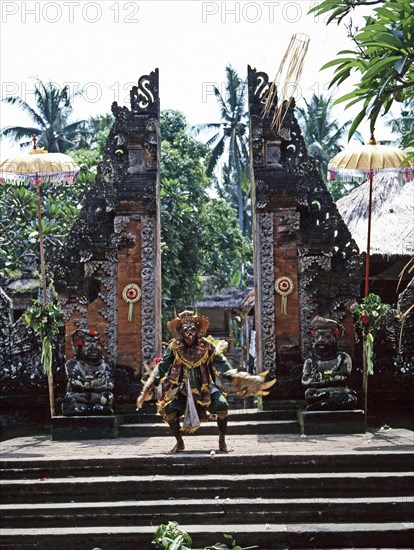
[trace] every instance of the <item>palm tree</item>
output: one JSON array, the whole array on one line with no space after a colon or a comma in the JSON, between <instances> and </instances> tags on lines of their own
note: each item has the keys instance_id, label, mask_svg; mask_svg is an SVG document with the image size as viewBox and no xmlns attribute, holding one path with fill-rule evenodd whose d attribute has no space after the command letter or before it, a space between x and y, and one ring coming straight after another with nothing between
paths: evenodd
<instances>
[{"instance_id":1,"label":"palm tree","mask_svg":"<svg viewBox=\"0 0 414 550\"><path fill-rule=\"evenodd\" d=\"M400 114L398 118L393 117L386 121L386 125L395 133L399 136L399 145L404 148L414 147L414 99L403 103Z\"/></svg>"},{"instance_id":2,"label":"palm tree","mask_svg":"<svg viewBox=\"0 0 414 550\"><path fill-rule=\"evenodd\" d=\"M305 99L306 108L297 108L309 154L317 160L320 173L325 179L327 169L328 161L341 150L340 141L345 137L347 129L353 121L349 121L343 124L339 124L337 120L332 120L332 97L325 98L323 95L313 95L309 103ZM360 134L356 135L360 140Z\"/></svg>"},{"instance_id":3,"label":"palm tree","mask_svg":"<svg viewBox=\"0 0 414 550\"><path fill-rule=\"evenodd\" d=\"M0 130L0 136L10 137L17 141L27 138L37 137L39 145L46 148L50 152L64 152L69 149L77 146L77 142L85 127L85 121L79 121L69 124L68 121L72 108L69 92L69 87L65 86L61 89L51 82L45 84L37 79L34 92L36 108L31 107L25 100L17 96L5 97L3 101L12 105L16 105L31 118L34 124L32 127L12 126ZM27 141L20 145L28 145Z\"/></svg>"},{"instance_id":4,"label":"palm tree","mask_svg":"<svg viewBox=\"0 0 414 550\"><path fill-rule=\"evenodd\" d=\"M246 91L246 81L242 80L231 66L226 66L226 76L225 97L223 97L218 88L214 86L214 93L220 108L221 122L201 124L194 127L196 132L214 130L214 135L209 139L208 144L212 149L206 173L211 176L224 154L227 160L223 166L223 176L218 184L219 194L229 200L238 213L239 225L243 235L250 236L251 228L249 217L249 189L250 183L247 126Z\"/></svg>"}]
</instances>

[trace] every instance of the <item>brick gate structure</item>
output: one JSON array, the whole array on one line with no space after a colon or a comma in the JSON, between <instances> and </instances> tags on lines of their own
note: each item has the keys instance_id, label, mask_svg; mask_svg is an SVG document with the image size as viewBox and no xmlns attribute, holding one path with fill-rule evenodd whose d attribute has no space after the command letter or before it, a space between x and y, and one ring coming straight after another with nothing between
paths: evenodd
<instances>
[{"instance_id":1,"label":"brick gate structure","mask_svg":"<svg viewBox=\"0 0 414 550\"><path fill-rule=\"evenodd\" d=\"M361 259L358 248L337 210L336 206L321 177L313 158L309 157L298 123L294 115L294 101L284 107L282 127L278 134L271 125L277 98L268 117L262 117L269 86L268 75L248 67L251 150L251 171L255 269L255 320L257 339L258 369L274 371L279 381L273 393L280 394L282 399L296 398L289 389L290 380L293 393L303 394L300 384L300 369L304 358L310 354L310 321L316 314L335 319L345 326L344 350L353 356L354 331L351 307L359 297L362 274Z\"/></svg>"},{"instance_id":2,"label":"brick gate structure","mask_svg":"<svg viewBox=\"0 0 414 550\"><path fill-rule=\"evenodd\" d=\"M83 208L55 264L55 283L59 302L66 317L66 359L72 357L70 334L81 325L100 332L106 352L115 365L129 368L139 377L144 360L150 362L161 351L161 309L159 155L160 148L159 125L160 106L158 88L158 68L149 75L142 76L130 92L131 108L121 107L115 102L111 107L116 120L111 129L103 159L98 168L95 184L87 195Z\"/></svg>"}]
</instances>

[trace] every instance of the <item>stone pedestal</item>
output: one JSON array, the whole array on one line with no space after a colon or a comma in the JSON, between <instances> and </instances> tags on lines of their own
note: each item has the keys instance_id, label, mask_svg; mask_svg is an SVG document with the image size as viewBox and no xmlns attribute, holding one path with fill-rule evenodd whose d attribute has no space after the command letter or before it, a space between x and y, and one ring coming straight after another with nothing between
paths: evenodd
<instances>
[{"instance_id":1,"label":"stone pedestal","mask_svg":"<svg viewBox=\"0 0 414 550\"><path fill-rule=\"evenodd\" d=\"M345 410L343 411L300 411L299 418L302 434L307 435L332 434L346 434L365 433L364 410Z\"/></svg>"},{"instance_id":2,"label":"stone pedestal","mask_svg":"<svg viewBox=\"0 0 414 550\"><path fill-rule=\"evenodd\" d=\"M110 416L62 416L52 418L51 427L52 425L52 440L61 441L70 441L96 439L113 439L118 437L119 426L121 418L110 414Z\"/></svg>"}]
</instances>

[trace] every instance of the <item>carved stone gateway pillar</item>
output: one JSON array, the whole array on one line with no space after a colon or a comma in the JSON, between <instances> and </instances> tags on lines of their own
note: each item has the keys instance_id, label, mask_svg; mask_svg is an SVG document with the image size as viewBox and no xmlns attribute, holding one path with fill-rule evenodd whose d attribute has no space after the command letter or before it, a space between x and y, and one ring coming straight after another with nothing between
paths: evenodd
<instances>
[{"instance_id":1,"label":"carved stone gateway pillar","mask_svg":"<svg viewBox=\"0 0 414 550\"><path fill-rule=\"evenodd\" d=\"M160 259L159 136L159 117L158 68L149 75L142 76L130 92L131 108L120 107L116 102L111 106L115 121L111 129L103 159L98 168L95 184L86 197L84 206L55 265L55 281L60 303L66 316L66 359L72 358L70 335L77 328L88 328L98 331L103 338L106 352L116 366L130 368L139 380L143 362L148 362L161 352L161 282Z\"/></svg>"},{"instance_id":2,"label":"carved stone gateway pillar","mask_svg":"<svg viewBox=\"0 0 414 550\"><path fill-rule=\"evenodd\" d=\"M258 370L272 370L279 380L272 395L282 399L304 398L300 382L303 358L311 351L310 321L316 315L332 318L343 324L346 329L344 349L353 356L353 323L351 307L360 295L361 261L358 248L341 218L312 158L308 156L302 135L294 114L294 102L285 106L282 127L278 132L271 126L276 103L268 117L262 117L269 86L267 74L248 67L251 150L251 170L255 268L255 320L257 339Z\"/></svg>"}]
</instances>

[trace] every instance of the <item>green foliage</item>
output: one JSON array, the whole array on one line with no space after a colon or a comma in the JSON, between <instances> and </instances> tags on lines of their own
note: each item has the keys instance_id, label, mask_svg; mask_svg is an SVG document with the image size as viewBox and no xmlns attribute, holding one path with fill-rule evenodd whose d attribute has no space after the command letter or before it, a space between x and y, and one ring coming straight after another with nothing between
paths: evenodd
<instances>
[{"instance_id":1,"label":"green foliage","mask_svg":"<svg viewBox=\"0 0 414 550\"><path fill-rule=\"evenodd\" d=\"M152 542L158 550L191 550L192 546L192 540L189 534L181 529L178 523L169 521L167 525L161 524L157 529L154 535ZM243 548L235 543L234 537L230 534L224 534L223 536L228 542L227 544L218 542L212 546L205 547L205 550L252 550L259 547L256 545Z\"/></svg>"},{"instance_id":2,"label":"green foliage","mask_svg":"<svg viewBox=\"0 0 414 550\"><path fill-rule=\"evenodd\" d=\"M203 272L209 278L206 287L209 293L215 293L227 286L241 286L243 282L244 265L252 260L252 249L248 240L242 236L237 220L237 215L233 208L223 199L219 200L210 200L206 203L204 213L204 237Z\"/></svg>"},{"instance_id":3,"label":"green foliage","mask_svg":"<svg viewBox=\"0 0 414 550\"><path fill-rule=\"evenodd\" d=\"M91 118L86 125L88 131L85 135L90 140L88 145L84 142L85 148L74 150L68 152L72 158L80 164L81 168L75 185L66 185L57 187L46 184L41 186L41 207L44 238L46 263L50 261L64 241L80 211L82 199L95 180L97 165L101 161L104 148L112 120L110 114ZM9 278L18 278L27 267L31 270L39 263L38 228L36 202L36 195L33 189L20 186L0 185L0 277Z\"/></svg>"},{"instance_id":4,"label":"green foliage","mask_svg":"<svg viewBox=\"0 0 414 550\"><path fill-rule=\"evenodd\" d=\"M172 110L166 110L162 112L160 122L160 128L162 140L165 140L172 143L179 132L185 132L187 128L187 122L184 114L178 111Z\"/></svg>"},{"instance_id":5,"label":"green foliage","mask_svg":"<svg viewBox=\"0 0 414 550\"><path fill-rule=\"evenodd\" d=\"M210 183L205 173L205 159L208 154L208 147L186 135L184 129L175 134L169 130L169 123L175 128L174 112L161 113L161 120L170 142L163 139L161 147L161 221L162 253L162 282L164 307L171 311L180 304L189 304L201 295L202 280L201 275L203 249L202 238L200 234L202 225L201 217L207 197L206 189ZM177 112L177 118L182 121L182 115Z\"/></svg>"},{"instance_id":6,"label":"green foliage","mask_svg":"<svg viewBox=\"0 0 414 550\"><path fill-rule=\"evenodd\" d=\"M211 176L222 158L226 159L222 166L222 178L217 183L217 191L220 197L228 201L238 213L238 221L243 235L251 239L252 233L250 195L250 176L247 127L248 127L246 101L246 81L242 80L231 66L226 66L226 78L225 95L223 96L218 88L214 86L214 93L220 108L221 123L201 124L195 128L196 132L207 130L216 132L207 142L212 148L207 168L207 174Z\"/></svg>"},{"instance_id":7,"label":"green foliage","mask_svg":"<svg viewBox=\"0 0 414 550\"><path fill-rule=\"evenodd\" d=\"M72 109L69 86L60 88L51 82L45 84L40 80L36 80L34 94L35 104L34 108L19 96L10 96L3 99L5 103L18 106L24 112L28 114L33 123L32 127L13 126L5 128L0 131L0 136L8 136L18 141L35 136L38 138L38 146L43 147L50 152L64 152L71 148L76 147L85 129L85 121L69 122ZM31 142L27 141L21 145Z\"/></svg>"},{"instance_id":8,"label":"green foliage","mask_svg":"<svg viewBox=\"0 0 414 550\"><path fill-rule=\"evenodd\" d=\"M355 181L354 182L344 181L341 180L340 177L336 177L333 181L327 183L327 187L335 202L341 198L347 195L357 187L358 187L359 183Z\"/></svg>"},{"instance_id":9,"label":"green foliage","mask_svg":"<svg viewBox=\"0 0 414 550\"><path fill-rule=\"evenodd\" d=\"M414 112L414 98L402 105L399 116L390 116L390 119L386 121L386 125L390 128L392 132L398 135L398 143L400 147L407 148L411 145L413 145Z\"/></svg>"},{"instance_id":10,"label":"green foliage","mask_svg":"<svg viewBox=\"0 0 414 550\"><path fill-rule=\"evenodd\" d=\"M306 108L298 107L299 116L309 154L316 159L320 173L326 182L327 167L329 160L335 156L341 149L340 141L345 137L346 129L351 125L352 121L349 121L344 124L339 124L337 120L333 120L332 115L332 107L333 101L331 96L326 98L322 95L313 95L309 103L305 100ZM336 180L327 186L335 200L336 200L347 194L352 190L352 186L345 186L343 182Z\"/></svg>"},{"instance_id":11,"label":"green foliage","mask_svg":"<svg viewBox=\"0 0 414 550\"><path fill-rule=\"evenodd\" d=\"M384 304L379 296L373 293L369 293L359 305L354 308L355 325L365 333L370 332L375 334L383 316L390 310L390 306L388 304Z\"/></svg>"},{"instance_id":12,"label":"green foliage","mask_svg":"<svg viewBox=\"0 0 414 550\"><path fill-rule=\"evenodd\" d=\"M178 523L169 521L167 525L161 524L157 529L154 535L152 542L158 550L191 550L192 544L192 539L188 533L180 529Z\"/></svg>"},{"instance_id":13,"label":"green foliage","mask_svg":"<svg viewBox=\"0 0 414 550\"><path fill-rule=\"evenodd\" d=\"M52 371L52 343L53 339L58 333L60 327L64 325L63 315L60 309L52 303L45 304L39 300L35 300L32 306L25 311L23 315L23 321L42 339L42 354L41 359L43 363L45 373L48 374Z\"/></svg>"},{"instance_id":14,"label":"green foliage","mask_svg":"<svg viewBox=\"0 0 414 550\"><path fill-rule=\"evenodd\" d=\"M374 338L376 333L380 327L383 319L390 311L390 307L388 304L384 304L379 296L373 293L371 293L363 299L362 303L354 308L355 324L358 329L362 331L363 337L363 349L364 361L367 366L367 370L368 374L373 374L374 370Z\"/></svg>"},{"instance_id":15,"label":"green foliage","mask_svg":"<svg viewBox=\"0 0 414 550\"><path fill-rule=\"evenodd\" d=\"M77 177L77 185L83 186L83 194L91 185L95 181L98 164L102 159L108 136L114 120L113 115L107 114L91 117L85 124L85 130L78 148L69 151L70 156L80 165L81 169Z\"/></svg>"},{"instance_id":16,"label":"green foliage","mask_svg":"<svg viewBox=\"0 0 414 550\"><path fill-rule=\"evenodd\" d=\"M39 239L35 191L22 186L0 185L0 276L7 279L13 275L17 275L28 268L32 270L39 262ZM64 241L74 222L80 210L80 204L85 188L82 184L70 186L52 187L47 183L41 186L41 199L42 221L46 263L50 260Z\"/></svg>"},{"instance_id":17,"label":"green foliage","mask_svg":"<svg viewBox=\"0 0 414 550\"><path fill-rule=\"evenodd\" d=\"M208 291L215 292L227 286L235 272L241 269L246 258L251 252L246 240L242 237L234 210L225 201L210 198L207 192L211 182L206 173L206 163L210 152L207 146L186 134L186 124L182 114L174 111L161 112L162 143L161 168L161 196L162 278L164 319L169 318L174 311L193 303L202 296L203 281L208 280Z\"/></svg>"},{"instance_id":18,"label":"green foliage","mask_svg":"<svg viewBox=\"0 0 414 550\"><path fill-rule=\"evenodd\" d=\"M334 3L330 0L324 0L309 11L320 15L329 13L328 24L334 20L339 24L355 7L380 3L379 7L374 8L372 15L365 17L365 24L362 29L351 29L351 36L355 44L355 49L338 52L338 57L326 64L322 68L336 67L334 76L330 85L338 85L355 75L359 79L353 91L344 95L335 101L335 105L346 101L346 108L362 102L362 108L348 131L351 137L364 118L368 118L372 132L380 114L386 114L390 109L394 101L401 102L411 101L414 97L414 12L411 1L403 0L385 0L381 2L373 2L369 0L341 0ZM411 130L408 142L412 146L414 139L414 131Z\"/></svg>"}]
</instances>

